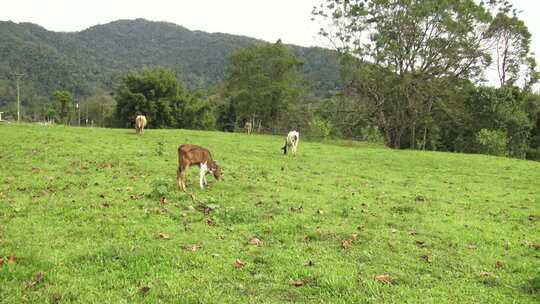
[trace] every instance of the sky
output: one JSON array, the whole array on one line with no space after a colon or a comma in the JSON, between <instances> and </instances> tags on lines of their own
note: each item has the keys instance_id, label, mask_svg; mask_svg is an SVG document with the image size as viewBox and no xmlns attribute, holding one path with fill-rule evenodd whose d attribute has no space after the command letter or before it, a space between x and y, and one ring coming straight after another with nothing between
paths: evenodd
<instances>
[{"instance_id":1,"label":"sky","mask_svg":"<svg viewBox=\"0 0 540 304\"><path fill-rule=\"evenodd\" d=\"M321 40L317 38L318 26L310 20L312 7L321 1L311 0L201 0L197 1L173 0L94 0L90 1L70 0L1 0L0 19L4 21L10 20L16 22L32 22L54 31L79 31L94 25L107 23L119 19L131 19L142 18L154 21L165 21L175 23L193 30L200 30L210 32L220 32L248 36L272 42L281 39L285 43L295 44L304 46L323 45Z\"/></svg>"},{"instance_id":2,"label":"sky","mask_svg":"<svg viewBox=\"0 0 540 304\"><path fill-rule=\"evenodd\" d=\"M200 30L208 32L220 32L247 36L273 42L280 39L285 43L306 46L316 46L329 47L327 41L317 35L320 25L311 20L311 9L324 0L201 0L197 1L175 0L94 0L90 1L72 0L1 0L0 20L6 21L35 23L53 31L79 31L98 24L103 24L120 19L131 19L142 18L154 21L166 21L181 25L191 30ZM536 54L537 61L540 62L540 0L509 0L521 12L520 16L525 22L532 34L532 49Z\"/></svg>"}]
</instances>

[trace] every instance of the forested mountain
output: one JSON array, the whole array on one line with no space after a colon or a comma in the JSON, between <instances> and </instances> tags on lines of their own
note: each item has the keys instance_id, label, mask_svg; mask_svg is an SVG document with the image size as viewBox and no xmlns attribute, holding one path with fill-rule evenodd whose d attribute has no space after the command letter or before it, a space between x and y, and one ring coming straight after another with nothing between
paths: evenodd
<instances>
[{"instance_id":1,"label":"forested mountain","mask_svg":"<svg viewBox=\"0 0 540 304\"><path fill-rule=\"evenodd\" d=\"M99 90L111 90L119 77L128 71L146 66L159 65L172 69L188 88L194 89L198 88L206 89L223 79L229 55L235 50L260 41L252 38L220 33L208 33L200 31L192 31L176 24L135 19L137 20L121 20L102 25L98 25L79 32L51 32L35 24L0 21L0 106L8 101L12 101L15 95L13 72L25 74L23 100L49 95L55 90L67 90L78 96L90 95ZM332 51L320 48L306 48L290 45L290 51L304 60L304 71L307 79L316 91L324 92L338 87L338 71L335 55Z\"/></svg>"}]
</instances>

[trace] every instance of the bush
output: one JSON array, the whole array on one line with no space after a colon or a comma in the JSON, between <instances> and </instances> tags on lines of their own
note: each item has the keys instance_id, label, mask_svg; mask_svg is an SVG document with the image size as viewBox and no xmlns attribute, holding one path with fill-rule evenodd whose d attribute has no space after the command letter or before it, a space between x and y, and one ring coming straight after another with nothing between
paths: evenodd
<instances>
[{"instance_id":1,"label":"bush","mask_svg":"<svg viewBox=\"0 0 540 304\"><path fill-rule=\"evenodd\" d=\"M165 153L165 143L162 141L158 141L156 147L156 154L159 156L163 156Z\"/></svg>"},{"instance_id":2,"label":"bush","mask_svg":"<svg viewBox=\"0 0 540 304\"><path fill-rule=\"evenodd\" d=\"M540 148L536 148L536 149L531 148L527 151L526 158L530 160L540 161Z\"/></svg>"},{"instance_id":3,"label":"bush","mask_svg":"<svg viewBox=\"0 0 540 304\"><path fill-rule=\"evenodd\" d=\"M320 138L325 139L329 136L332 129L332 126L330 122L322 119L318 117L314 117L310 122L309 125L311 133L312 136Z\"/></svg>"},{"instance_id":4,"label":"bush","mask_svg":"<svg viewBox=\"0 0 540 304\"><path fill-rule=\"evenodd\" d=\"M478 152L485 154L499 156L507 156L507 137L505 131L495 130L481 129L476 135L476 142L478 145Z\"/></svg>"},{"instance_id":5,"label":"bush","mask_svg":"<svg viewBox=\"0 0 540 304\"><path fill-rule=\"evenodd\" d=\"M360 133L361 131L362 140L372 143L378 143L383 144L385 143L383 135L381 133L377 127L372 126L368 126L366 127L362 127Z\"/></svg>"},{"instance_id":6,"label":"bush","mask_svg":"<svg viewBox=\"0 0 540 304\"><path fill-rule=\"evenodd\" d=\"M157 179L152 182L152 191L150 195L153 198L157 199L161 199L165 197L169 194L169 188L171 183L169 181L162 179Z\"/></svg>"}]
</instances>

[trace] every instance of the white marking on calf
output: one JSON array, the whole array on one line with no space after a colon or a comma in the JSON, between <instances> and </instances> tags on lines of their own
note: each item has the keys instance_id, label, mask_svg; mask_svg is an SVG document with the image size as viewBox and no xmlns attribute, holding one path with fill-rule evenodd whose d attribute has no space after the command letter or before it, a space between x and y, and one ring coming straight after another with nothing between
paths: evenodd
<instances>
[{"instance_id":1,"label":"white marking on calf","mask_svg":"<svg viewBox=\"0 0 540 304\"><path fill-rule=\"evenodd\" d=\"M205 178L206 174L211 170L208 169L207 162L205 162L200 164L200 173L199 171L200 179L200 185L201 189L204 189L204 185L207 185L206 176Z\"/></svg>"}]
</instances>

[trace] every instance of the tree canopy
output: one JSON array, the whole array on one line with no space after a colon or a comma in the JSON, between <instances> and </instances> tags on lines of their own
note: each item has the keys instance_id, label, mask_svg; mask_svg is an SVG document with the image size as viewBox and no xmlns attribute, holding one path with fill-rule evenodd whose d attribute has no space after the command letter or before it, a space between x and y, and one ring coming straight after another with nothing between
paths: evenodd
<instances>
[{"instance_id":1,"label":"tree canopy","mask_svg":"<svg viewBox=\"0 0 540 304\"><path fill-rule=\"evenodd\" d=\"M237 115L244 120L254 120L266 127L274 129L279 120L283 117L291 105L299 102L304 93L305 85L302 73L302 61L290 54L287 48L279 41L273 44L255 44L239 50L232 54L230 58L230 63L225 80L225 87L226 95L234 105Z\"/></svg>"},{"instance_id":2,"label":"tree canopy","mask_svg":"<svg viewBox=\"0 0 540 304\"><path fill-rule=\"evenodd\" d=\"M162 67L153 67L131 72L122 77L120 84L115 92L116 106L115 116L118 124L124 127L131 127L137 114L145 114L150 128L166 128L170 127L181 128L213 128L216 120L209 114L211 110L201 96L188 91L180 84L172 71Z\"/></svg>"}]
</instances>

